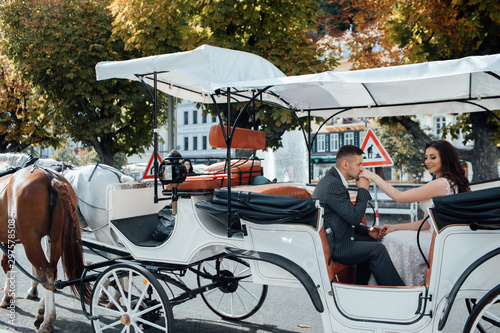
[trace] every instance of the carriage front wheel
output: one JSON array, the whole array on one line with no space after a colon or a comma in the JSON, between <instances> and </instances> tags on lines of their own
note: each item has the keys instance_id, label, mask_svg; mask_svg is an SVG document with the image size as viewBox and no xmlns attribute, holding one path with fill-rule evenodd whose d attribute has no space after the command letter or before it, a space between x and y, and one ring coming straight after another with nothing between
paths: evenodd
<instances>
[{"instance_id":1,"label":"carriage front wheel","mask_svg":"<svg viewBox=\"0 0 500 333\"><path fill-rule=\"evenodd\" d=\"M94 332L173 332L173 318L172 309L167 294L154 275L141 266L130 264L117 264L109 268L99 275L94 285L91 302L91 314L96 317L92 322Z\"/></svg>"},{"instance_id":2,"label":"carriage front wheel","mask_svg":"<svg viewBox=\"0 0 500 333\"><path fill-rule=\"evenodd\" d=\"M483 333L486 332L493 332L497 333L500 332L500 285L498 285L488 292L473 308L468 318L464 328L464 333L479 332Z\"/></svg>"},{"instance_id":3,"label":"carriage front wheel","mask_svg":"<svg viewBox=\"0 0 500 333\"><path fill-rule=\"evenodd\" d=\"M211 311L223 318L233 320L242 320L249 317L258 311L262 305L267 295L268 285L254 284L251 275L251 271L248 263L241 259L233 257L226 257L217 259L213 261L205 261L200 264L198 268L203 275L198 274L198 287L216 284L216 287L209 290L201 294L204 301Z\"/></svg>"}]
</instances>

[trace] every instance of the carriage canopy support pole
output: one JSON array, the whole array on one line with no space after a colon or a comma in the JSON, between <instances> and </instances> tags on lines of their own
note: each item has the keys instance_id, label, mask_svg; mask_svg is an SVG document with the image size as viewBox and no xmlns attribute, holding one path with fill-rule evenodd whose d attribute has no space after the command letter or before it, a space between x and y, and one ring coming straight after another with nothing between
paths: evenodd
<instances>
[{"instance_id":1,"label":"carriage canopy support pole","mask_svg":"<svg viewBox=\"0 0 500 333\"><path fill-rule=\"evenodd\" d=\"M154 151L153 155L154 175L154 203L158 203L158 179L157 174L159 165L156 157L158 153L158 132L157 109L157 99L158 95L157 82L157 72L154 72L154 97L153 101L154 109L154 134L153 132L154 140Z\"/></svg>"},{"instance_id":2,"label":"carriage canopy support pole","mask_svg":"<svg viewBox=\"0 0 500 333\"><path fill-rule=\"evenodd\" d=\"M158 132L157 125L157 90L158 92L157 85L157 72L154 72L154 93L152 93L148 86L141 75L135 75L140 82L141 82L148 92L153 103L154 115L154 131L153 135L154 139L153 168L154 166L154 202L157 203L158 201L158 190L157 188L158 184L157 171L159 166L158 165L156 157L157 155L157 130Z\"/></svg>"},{"instance_id":3,"label":"carriage canopy support pole","mask_svg":"<svg viewBox=\"0 0 500 333\"><path fill-rule=\"evenodd\" d=\"M234 127L231 131L231 90L232 89L228 88L227 99L227 123L226 144L227 150L226 154L227 176L228 198L231 198L231 151L232 135L234 131ZM233 234L231 228L231 217L232 213L231 208L231 201L232 200L228 199L227 208L228 206L227 221L227 227L228 237L232 237ZM222 129L224 132L224 128L222 125Z\"/></svg>"}]
</instances>

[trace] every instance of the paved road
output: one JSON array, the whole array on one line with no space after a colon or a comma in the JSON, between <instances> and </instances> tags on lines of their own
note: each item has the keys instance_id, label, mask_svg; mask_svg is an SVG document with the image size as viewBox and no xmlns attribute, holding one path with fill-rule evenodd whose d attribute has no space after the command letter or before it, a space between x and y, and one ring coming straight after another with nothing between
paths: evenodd
<instances>
[{"instance_id":1,"label":"paved road","mask_svg":"<svg viewBox=\"0 0 500 333\"><path fill-rule=\"evenodd\" d=\"M211 312L200 297L188 301L173 308L175 328L174 333L202 332L211 333L227 333L246 332L259 333L263 332L284 333L300 332L315 333L323 332L320 314L316 312L304 289L271 287L261 309L253 316L241 322L233 322L222 320L218 316ZM30 280L19 271L16 275L16 316L13 324L10 323L8 310L0 309L0 332L4 329L10 332L33 332L34 315L38 307L38 302L24 299L25 294L29 287ZM68 287L57 292L55 296L56 302L57 319L54 325L56 332L75 332L82 333L93 332L90 322L83 314L79 300L72 297ZM16 257L24 267L30 267L25 257L22 246L16 246ZM85 251L85 260L95 262L103 260L89 251ZM186 282L189 286L197 286L193 275L187 277ZM5 282L5 276L0 272L0 281L2 288ZM44 291L39 287L40 292ZM58 272L62 272L61 267Z\"/></svg>"},{"instance_id":2,"label":"paved road","mask_svg":"<svg viewBox=\"0 0 500 333\"><path fill-rule=\"evenodd\" d=\"M316 312L309 298L303 289L270 287L267 299L261 309L253 316L241 322L224 321L211 312L200 297L194 299L174 307L175 333L201 332L210 333L230 333L243 332L260 333L264 332L279 333L290 333L294 332L311 333L324 333L320 315ZM9 332L33 332L33 325L34 315L38 306L37 302L23 299L31 281L19 272L16 275L16 316L12 324L9 320L9 311L0 309L0 333L3 329ZM56 292L57 319L54 324L56 332L75 332L82 333L93 332L90 322L83 314L80 303L70 295L69 288ZM455 308L444 332L449 333L460 332L466 317L465 308L460 301ZM16 257L24 267L30 267L25 258L22 246L16 246ZM85 256L86 261L96 262L102 260L96 255L86 251ZM194 275L187 279L187 285L195 286ZM3 287L5 280L4 275L0 273L0 282Z\"/></svg>"}]
</instances>

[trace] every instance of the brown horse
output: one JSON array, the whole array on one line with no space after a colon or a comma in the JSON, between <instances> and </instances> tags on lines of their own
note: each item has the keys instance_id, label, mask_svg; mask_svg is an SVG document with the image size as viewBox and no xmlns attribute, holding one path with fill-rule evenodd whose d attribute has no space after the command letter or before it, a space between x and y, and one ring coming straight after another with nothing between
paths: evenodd
<instances>
[{"instance_id":1,"label":"brown horse","mask_svg":"<svg viewBox=\"0 0 500 333\"><path fill-rule=\"evenodd\" d=\"M79 279L84 269L82 244L76 207L76 197L72 187L66 179L56 172L34 167L28 167L20 170L13 174L0 178L0 241L8 248L9 255L3 254L1 264L7 278L2 301L0 307L9 308L13 307L13 302L11 288L11 271L15 255L13 251L15 243L22 243L27 257L36 270L38 279L43 282L47 291L40 301L40 306L34 322L38 332L53 332L52 323L55 319L54 285L57 275L57 265L60 257L67 279ZM48 261L43 251L41 241L44 236L48 236L50 240L50 258ZM88 301L90 296L90 288L88 284L84 284L83 293L84 300ZM72 285L72 291L75 296L80 297L80 290L78 285Z\"/></svg>"}]
</instances>

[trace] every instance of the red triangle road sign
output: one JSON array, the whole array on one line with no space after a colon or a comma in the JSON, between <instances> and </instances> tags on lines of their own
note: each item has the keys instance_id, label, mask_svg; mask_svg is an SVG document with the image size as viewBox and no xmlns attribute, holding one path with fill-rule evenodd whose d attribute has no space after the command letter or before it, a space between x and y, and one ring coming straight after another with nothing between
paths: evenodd
<instances>
[{"instance_id":1,"label":"red triangle road sign","mask_svg":"<svg viewBox=\"0 0 500 333\"><path fill-rule=\"evenodd\" d=\"M150 179L154 180L154 168L153 159L154 153L153 153L148 163L143 175L142 180L146 180ZM160 156L158 152L156 155L158 155L156 157L158 161L158 165L161 164L162 161Z\"/></svg>"},{"instance_id":2,"label":"red triangle road sign","mask_svg":"<svg viewBox=\"0 0 500 333\"><path fill-rule=\"evenodd\" d=\"M368 129L361 147L364 153L363 160L363 167L374 166L389 166L393 165L393 162L389 155L375 134L372 129Z\"/></svg>"}]
</instances>

